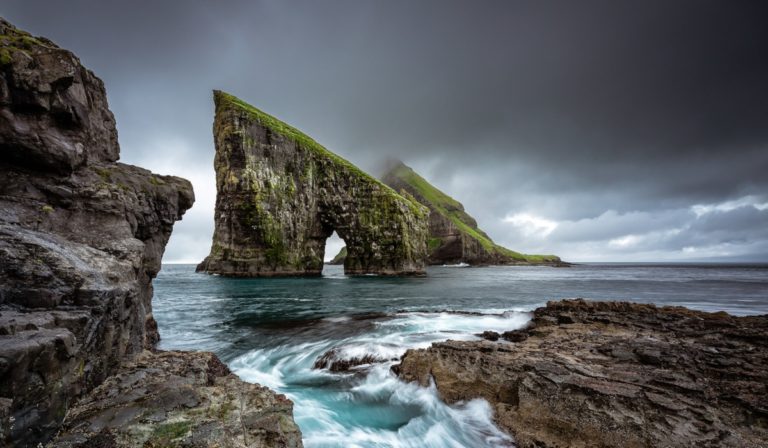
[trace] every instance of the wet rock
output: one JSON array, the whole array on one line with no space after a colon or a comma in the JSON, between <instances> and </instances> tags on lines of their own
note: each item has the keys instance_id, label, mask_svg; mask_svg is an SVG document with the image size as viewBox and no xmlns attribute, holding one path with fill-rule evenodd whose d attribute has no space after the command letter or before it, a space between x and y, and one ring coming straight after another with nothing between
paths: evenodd
<instances>
[{"instance_id":1,"label":"wet rock","mask_svg":"<svg viewBox=\"0 0 768 448\"><path fill-rule=\"evenodd\" d=\"M362 356L348 357L344 357L338 348L332 348L316 359L312 369L326 369L332 372L346 372L358 366L396 360L398 359L387 359L370 354L366 354Z\"/></svg>"},{"instance_id":2,"label":"wet rock","mask_svg":"<svg viewBox=\"0 0 768 448\"><path fill-rule=\"evenodd\" d=\"M513 330L511 331L507 331L501 334L501 338L507 341L512 342L521 342L528 338L528 332L521 330Z\"/></svg>"},{"instance_id":3,"label":"wet rock","mask_svg":"<svg viewBox=\"0 0 768 448\"><path fill-rule=\"evenodd\" d=\"M519 446L540 448L571 446L610 447L763 447L768 437L768 316L735 317L722 313L705 313L678 307L658 307L643 304L565 300L536 310L530 328L504 334L504 339L516 339L516 344L484 341L435 343L431 348L407 351L396 371L402 379L427 385L433 379L443 399L450 403L482 397L493 405L497 424L515 437Z\"/></svg>"},{"instance_id":4,"label":"wet rock","mask_svg":"<svg viewBox=\"0 0 768 448\"><path fill-rule=\"evenodd\" d=\"M493 341L497 341L501 336L498 332L492 331L485 331L479 334L478 335L478 336L486 340Z\"/></svg>"},{"instance_id":5,"label":"wet rock","mask_svg":"<svg viewBox=\"0 0 768 448\"><path fill-rule=\"evenodd\" d=\"M318 144L308 136L230 95L216 90L214 94L215 105L214 138L216 148L215 167L217 175L216 225L210 255L197 267L198 271L222 275L255 277L266 276L321 275L326 239L335 231L346 241L348 254L344 262L345 274L409 275L423 274L426 257L427 209L416 202L398 195L393 190Z\"/></svg>"},{"instance_id":6,"label":"wet rock","mask_svg":"<svg viewBox=\"0 0 768 448\"><path fill-rule=\"evenodd\" d=\"M70 409L58 435L48 446L60 448L107 446L118 448L141 447L280 447L293 448L302 446L301 434L292 417L292 402L284 396L277 394L262 386L242 382L226 368L216 356L207 352L144 352L122 367L119 373L109 378Z\"/></svg>"}]
</instances>

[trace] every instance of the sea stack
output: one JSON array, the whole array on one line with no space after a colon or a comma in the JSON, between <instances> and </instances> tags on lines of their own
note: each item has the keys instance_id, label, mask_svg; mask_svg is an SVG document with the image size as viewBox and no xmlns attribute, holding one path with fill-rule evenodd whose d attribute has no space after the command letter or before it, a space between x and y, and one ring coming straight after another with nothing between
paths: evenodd
<instances>
[{"instance_id":1,"label":"sea stack","mask_svg":"<svg viewBox=\"0 0 768 448\"><path fill-rule=\"evenodd\" d=\"M345 274L423 275L426 258L427 222L428 210L411 198L404 197L342 158L326 149L305 134L227 93L215 91L214 141L216 149L215 164L217 187L214 236L210 254L198 267L198 271L229 276L255 277L268 276L308 276L321 274L326 240L335 230L346 243L348 254L344 262Z\"/></svg>"}]
</instances>

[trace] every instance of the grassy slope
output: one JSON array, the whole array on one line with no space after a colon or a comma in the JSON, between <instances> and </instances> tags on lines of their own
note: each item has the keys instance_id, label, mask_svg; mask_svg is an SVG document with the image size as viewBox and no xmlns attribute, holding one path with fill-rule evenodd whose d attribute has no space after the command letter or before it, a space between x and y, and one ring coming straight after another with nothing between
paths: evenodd
<instances>
[{"instance_id":1,"label":"grassy slope","mask_svg":"<svg viewBox=\"0 0 768 448\"><path fill-rule=\"evenodd\" d=\"M473 221L465 211L460 203L435 187L407 166L401 164L396 167L388 174L398 178L409 185L430 204L425 204L431 209L435 210L447 218L461 231L468 236L476 240L488 251L492 253L498 253L512 258L516 260L537 263L559 261L559 258L553 255L534 255L522 254L497 245L483 232L474 225Z\"/></svg>"},{"instance_id":2,"label":"grassy slope","mask_svg":"<svg viewBox=\"0 0 768 448\"><path fill-rule=\"evenodd\" d=\"M338 254L329 262L327 263L334 265L336 265L343 264L345 257L346 259L347 253L347 249L345 245L344 247L342 247Z\"/></svg>"},{"instance_id":3,"label":"grassy slope","mask_svg":"<svg viewBox=\"0 0 768 448\"><path fill-rule=\"evenodd\" d=\"M214 97L224 105L230 105L248 113L250 115L262 125L292 141L303 148L312 151L329 158L339 165L344 167L353 173L362 177L371 182L379 185L385 193L401 198L403 197L376 178L366 173L350 162L327 149L299 130L264 112L238 98L233 95L220 91L214 91Z\"/></svg>"}]
</instances>

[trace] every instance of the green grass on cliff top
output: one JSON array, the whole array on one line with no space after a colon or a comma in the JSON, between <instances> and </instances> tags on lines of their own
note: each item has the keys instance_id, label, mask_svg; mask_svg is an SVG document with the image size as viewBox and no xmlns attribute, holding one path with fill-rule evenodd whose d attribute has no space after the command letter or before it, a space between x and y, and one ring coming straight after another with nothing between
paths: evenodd
<instances>
[{"instance_id":1,"label":"green grass on cliff top","mask_svg":"<svg viewBox=\"0 0 768 448\"><path fill-rule=\"evenodd\" d=\"M16 28L6 21L4 21L0 17L0 28L2 28L2 32L0 32L0 66L10 65L13 60L12 53L16 51L21 51L26 53L36 47L43 46L49 46L33 36L30 33Z\"/></svg>"},{"instance_id":2,"label":"green grass on cliff top","mask_svg":"<svg viewBox=\"0 0 768 448\"><path fill-rule=\"evenodd\" d=\"M222 105L231 105L249 114L262 125L294 142L299 146L329 159L342 166L354 174L370 182L380 186L383 192L388 195L401 199L416 206L411 208L417 215L420 204L402 196L390 187L374 177L366 173L350 162L327 149L301 131L266 113L233 95L215 89L214 94L216 100Z\"/></svg>"},{"instance_id":3,"label":"green grass on cliff top","mask_svg":"<svg viewBox=\"0 0 768 448\"><path fill-rule=\"evenodd\" d=\"M473 221L465 211L460 203L435 187L409 167L401 163L388 174L401 180L416 190L429 204L426 204L448 218L461 231L479 242L487 251L504 255L516 260L537 263L558 260L558 257L551 255L534 255L522 254L503 247L496 244L474 225Z\"/></svg>"}]
</instances>

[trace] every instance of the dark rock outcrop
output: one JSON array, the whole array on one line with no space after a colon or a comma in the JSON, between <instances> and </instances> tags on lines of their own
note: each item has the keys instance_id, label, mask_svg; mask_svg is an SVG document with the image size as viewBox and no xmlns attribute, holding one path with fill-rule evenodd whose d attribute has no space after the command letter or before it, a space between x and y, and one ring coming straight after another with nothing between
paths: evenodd
<instances>
[{"instance_id":1,"label":"dark rock outcrop","mask_svg":"<svg viewBox=\"0 0 768 448\"><path fill-rule=\"evenodd\" d=\"M151 313L152 279L160 269L161 257L175 221L194 203L192 187L185 179L155 175L141 168L115 163L119 153L114 117L108 108L103 83L80 64L76 56L45 39L33 37L0 20L0 222L0 417L0 438L22 446L50 437L73 399L115 373L125 357L153 346L159 336Z\"/></svg>"},{"instance_id":2,"label":"dark rock outcrop","mask_svg":"<svg viewBox=\"0 0 768 448\"><path fill-rule=\"evenodd\" d=\"M389 169L381 178L383 182L402 194L411 196L430 209L429 219L428 262L434 265L466 263L472 265L540 265L563 266L568 264L562 262L559 257L552 255L529 255L516 252L495 244L488 235L479 228L475 219L466 213L462 204L438 189L400 161L392 161Z\"/></svg>"},{"instance_id":3,"label":"dark rock outcrop","mask_svg":"<svg viewBox=\"0 0 768 448\"><path fill-rule=\"evenodd\" d=\"M69 411L59 434L52 446L63 448L89 447L94 446L163 448L178 447L277 447L294 448L302 446L301 433L292 418L292 402L282 395L277 395L262 386L242 382L210 352L161 352L157 354L145 352L123 366L119 373L109 378Z\"/></svg>"},{"instance_id":4,"label":"dark rock outcrop","mask_svg":"<svg viewBox=\"0 0 768 448\"><path fill-rule=\"evenodd\" d=\"M337 348L332 348L316 359L313 365L313 369L326 369L331 372L346 372L360 366L390 361L396 361L398 358L390 359L373 354L365 354L361 356L344 356L343 352Z\"/></svg>"},{"instance_id":5,"label":"dark rock outcrop","mask_svg":"<svg viewBox=\"0 0 768 448\"><path fill-rule=\"evenodd\" d=\"M268 276L319 275L322 271L325 242L334 230L346 241L348 252L344 265L346 274L370 274L394 275L423 274L426 255L427 210L422 206L397 194L393 190L329 151L301 132L230 95L216 90L214 97L216 108L214 127L216 151L217 198L215 216L215 231L210 255L198 266L198 271L233 276Z\"/></svg>"},{"instance_id":6,"label":"dark rock outcrop","mask_svg":"<svg viewBox=\"0 0 768 448\"><path fill-rule=\"evenodd\" d=\"M0 18L0 446L28 447L49 441L78 398L86 405L98 399L100 392L86 395L113 375L110 385L130 374L120 370L136 356L149 366L139 377L146 378L154 374L170 375L164 356L147 353L160 338L152 313L152 280L161 268L161 258L174 224L195 201L190 182L176 177L155 175L146 170L116 162L119 155L117 133L102 81L81 65L77 57L44 38L33 37ZM187 391L174 385L199 381L198 373L186 365L213 354L176 354L174 359L186 367L177 374L184 379L164 385L168 394ZM119 446L106 433L80 446ZM290 419L290 409L283 405L274 411ZM125 418L117 398L112 414ZM110 431L119 432L119 419L109 422ZM259 399L266 391L242 393ZM244 392L250 385L238 384Z\"/></svg>"},{"instance_id":7,"label":"dark rock outcrop","mask_svg":"<svg viewBox=\"0 0 768 448\"><path fill-rule=\"evenodd\" d=\"M447 342L434 344L431 348L407 352L396 370L402 379L428 384L431 376L444 400L451 402L481 397L492 403L498 425L514 436L521 448L578 447L764 447L768 439L768 316L735 317L722 313L704 313L681 308L626 303L567 300L536 309L530 327L503 336L520 342Z\"/></svg>"},{"instance_id":8,"label":"dark rock outcrop","mask_svg":"<svg viewBox=\"0 0 768 448\"><path fill-rule=\"evenodd\" d=\"M103 82L80 64L77 57L69 51L60 48L48 39L33 36L14 27L0 17L0 70L3 75L0 84L0 161L39 170L68 174L87 163L112 163L119 159L119 149L114 117L108 108Z\"/></svg>"}]
</instances>

